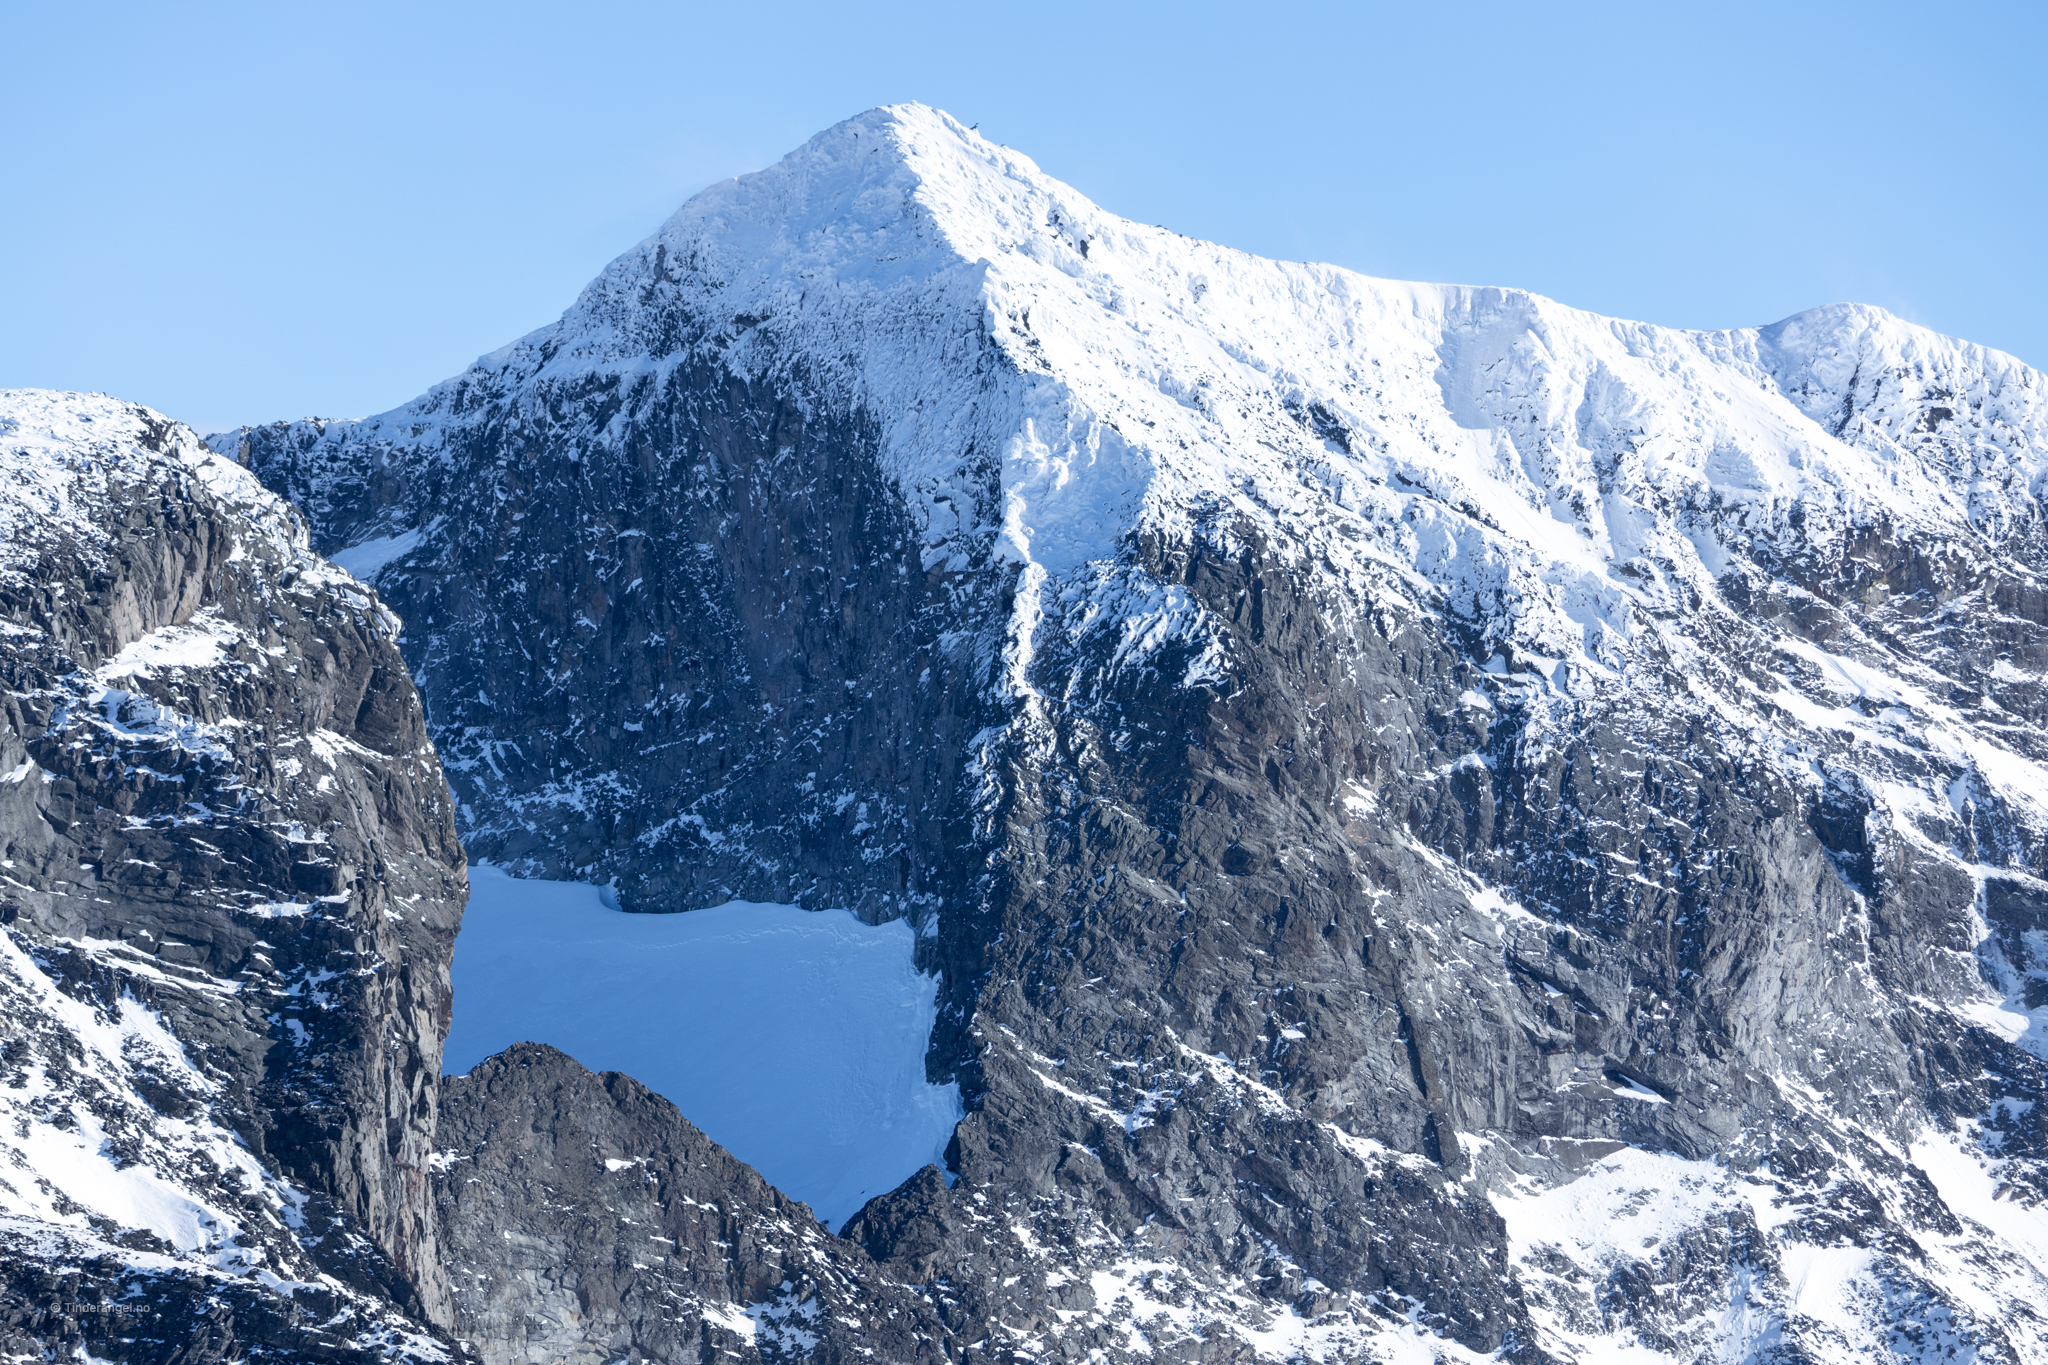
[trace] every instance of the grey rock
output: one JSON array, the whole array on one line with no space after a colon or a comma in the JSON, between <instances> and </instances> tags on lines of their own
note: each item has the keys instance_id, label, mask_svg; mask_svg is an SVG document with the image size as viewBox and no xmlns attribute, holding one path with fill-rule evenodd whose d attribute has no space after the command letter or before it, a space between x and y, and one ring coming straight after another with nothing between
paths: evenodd
<instances>
[{"instance_id":1,"label":"grey rock","mask_svg":"<svg viewBox=\"0 0 2048 1365\"><path fill-rule=\"evenodd\" d=\"M449 801L389 613L370 592L313 555L299 517L185 430L146 410L102 398L28 391L0 395L0 446L12 477L0 503L10 533L0 568L0 915L7 939L0 975L0 1101L10 1132L1 1136L0 1321L18 1348L126 1360L447 1358L435 1330L452 1320L424 1161L432 1143L441 1042L449 1020L449 960L467 884Z\"/></svg>"},{"instance_id":2,"label":"grey rock","mask_svg":"<svg viewBox=\"0 0 2048 1365\"><path fill-rule=\"evenodd\" d=\"M596 1365L612 1361L954 1359L931 1294L884 1278L857 1244L833 1237L803 1204L788 1199L691 1125L670 1103L619 1072L593 1074L551 1047L521 1043L444 1082L436 1186L460 1336L475 1343L486 1365L537 1360Z\"/></svg>"},{"instance_id":3,"label":"grey rock","mask_svg":"<svg viewBox=\"0 0 2048 1365\"><path fill-rule=\"evenodd\" d=\"M287 424L238 432L230 448L273 487L313 509L323 550L409 535L419 544L378 573L380 592L411 626L407 641L473 857L528 874L610 880L635 909L746 899L850 906L873 918L897 917L934 904L947 875L911 850L959 846L969 836L958 796L968 740L995 717L981 695L981 632L957 633L962 620L997 616L999 588L986 575L923 569L910 517L879 468L871 426L813 415L792 398L739 383L707 363L651 380L582 375L531 394L479 376L449 401L494 414L435 460L409 464L379 441L347 443L351 424ZM596 460L588 426L628 409L663 433ZM391 520L433 507L432 534Z\"/></svg>"}]
</instances>

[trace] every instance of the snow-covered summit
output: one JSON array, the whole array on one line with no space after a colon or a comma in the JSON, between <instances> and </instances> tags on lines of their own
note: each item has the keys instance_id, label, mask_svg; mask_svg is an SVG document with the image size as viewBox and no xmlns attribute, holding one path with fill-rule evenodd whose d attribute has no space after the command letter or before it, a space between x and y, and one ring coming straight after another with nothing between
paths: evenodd
<instances>
[{"instance_id":1,"label":"snow-covered summit","mask_svg":"<svg viewBox=\"0 0 2048 1365\"><path fill-rule=\"evenodd\" d=\"M1053 576L1111 557L1137 531L1185 532L1193 521L1252 527L1355 575L1374 560L1419 574L1456 599L1510 595L1544 653L1590 654L1682 579L1704 587L1735 555L1763 549L1834 553L1855 526L1942 524L1996 536L2030 521L2048 466L2048 379L2006 355L1951 340L1862 305L1819 308L1763 329L1698 333L1601 318L1522 291L1385 282L1330 266L1269 261L1117 217L935 109L909 104L873 110L824 132L771 168L709 187L601 275L563 317L371 426L375 434L431 444L487 390L593 373L658 373L709 354L754 379L801 377L803 390L870 414L923 531L926 563L963 564L987 548ZM1000 451L1000 491L978 486L962 467L970 451Z\"/></svg>"}]
</instances>

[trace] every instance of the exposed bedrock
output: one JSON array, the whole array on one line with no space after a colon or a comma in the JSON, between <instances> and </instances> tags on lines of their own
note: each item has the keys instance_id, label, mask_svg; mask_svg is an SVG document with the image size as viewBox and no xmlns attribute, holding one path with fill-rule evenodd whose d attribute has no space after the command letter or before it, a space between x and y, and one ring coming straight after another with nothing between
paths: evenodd
<instances>
[{"instance_id":1,"label":"exposed bedrock","mask_svg":"<svg viewBox=\"0 0 2048 1365\"><path fill-rule=\"evenodd\" d=\"M593 1074L553 1048L522 1043L445 1082L436 1183L460 1335L476 1343L486 1365L542 1360L587 1365L619 1360L769 1359L934 1361L958 1358L958 1348L927 1294L884 1278L858 1245L832 1236L804 1205L788 1199L696 1129L669 1102L619 1073Z\"/></svg>"},{"instance_id":2,"label":"exposed bedrock","mask_svg":"<svg viewBox=\"0 0 2048 1365\"><path fill-rule=\"evenodd\" d=\"M427 508L433 520L409 534L416 546L377 578L388 600L410 625L405 644L425 694L472 856L534 874L617 880L627 905L651 910L740 899L848 906L877 919L930 906L955 873L943 860L912 853L958 846L968 837L958 798L968 739L991 720L980 660L994 634L991 574L924 567L907 508L878 465L874 421L819 413L813 404L708 361L643 375L575 375L526 394L481 382L468 402L493 405L491 418L451 435L441 459L409 464L377 443L297 447L306 425L250 429L236 439L242 460L312 510L322 546L339 549ZM598 435L618 418L623 440Z\"/></svg>"},{"instance_id":3,"label":"exposed bedrock","mask_svg":"<svg viewBox=\"0 0 2048 1365\"><path fill-rule=\"evenodd\" d=\"M18 1338L107 1359L200 1361L266 1354L368 1359L390 1349L442 1354L427 1325L451 1321L426 1173L449 1000L448 962L466 888L463 859L423 714L395 642L397 623L370 592L314 556L298 515L186 431L148 411L96 397L15 391L0 406L9 545L0 563L0 912L9 945L0 980L13 1166L1 1174L9 1320Z\"/></svg>"}]
</instances>

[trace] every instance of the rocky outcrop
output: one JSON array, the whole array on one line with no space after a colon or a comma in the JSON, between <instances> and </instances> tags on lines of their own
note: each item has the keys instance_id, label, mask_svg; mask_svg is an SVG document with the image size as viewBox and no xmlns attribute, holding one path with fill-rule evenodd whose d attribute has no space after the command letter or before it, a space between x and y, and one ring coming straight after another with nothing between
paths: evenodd
<instances>
[{"instance_id":1,"label":"rocky outcrop","mask_svg":"<svg viewBox=\"0 0 2048 1365\"><path fill-rule=\"evenodd\" d=\"M887 1280L929 1289L957 1348L1061 1358L1368 1359L1419 1346L1441 1356L1846 1359L1865 1353L2041 1362L2048 852L2043 496L2048 493L2048 379L2013 360L1850 306L1751 331L1691 335L1593 317L1517 292L1409 286L1252 258L1117 219L931 110L856 118L767 171L711 189L603 275L564 317L399 410L365 422L248 429L219 444L310 510L322 546L361 566L409 621L405 642L476 847L530 870L617 880L633 909L690 909L740 895L914 916L943 1001L928 1068L968 1101L948 1163L866 1208L846 1230ZM473 1094L483 1128L531 1113L543 1169L571 1169L548 1110L515 1088ZM647 1292L576 1347L678 1351ZM540 1263L470 1232L463 1273L501 1295ZM602 1219L564 1242L578 1265L601 1261Z\"/></svg>"},{"instance_id":2,"label":"rocky outcrop","mask_svg":"<svg viewBox=\"0 0 2048 1365\"><path fill-rule=\"evenodd\" d=\"M452 1320L427 1176L441 1047L449 1016L449 959L465 893L464 861L419 702L395 643L399 624L369 590L315 556L299 516L186 430L146 410L91 395L0 393L0 524L0 923L0 1104L7 1116L0 1142L0 1334L10 1350L128 1360L445 1358L433 1329Z\"/></svg>"},{"instance_id":3,"label":"rocky outcrop","mask_svg":"<svg viewBox=\"0 0 2048 1365\"><path fill-rule=\"evenodd\" d=\"M521 1043L445 1083L436 1182L460 1335L475 1344L487 1365L545 1359L570 1365L711 1359L918 1362L958 1358L932 1293L885 1279L857 1244L833 1237L804 1205L788 1199L696 1129L668 1102L620 1073L593 1074L551 1047Z\"/></svg>"}]
</instances>

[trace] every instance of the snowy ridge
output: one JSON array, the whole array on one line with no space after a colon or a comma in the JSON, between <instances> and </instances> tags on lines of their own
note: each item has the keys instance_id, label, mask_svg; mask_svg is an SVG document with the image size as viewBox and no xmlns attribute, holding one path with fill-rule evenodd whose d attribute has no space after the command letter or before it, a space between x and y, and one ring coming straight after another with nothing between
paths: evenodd
<instances>
[{"instance_id":1,"label":"snowy ridge","mask_svg":"<svg viewBox=\"0 0 2048 1365\"><path fill-rule=\"evenodd\" d=\"M192 430L148 409L104 396L37 390L0 390L0 476L7 493L0 501L0 571L20 583L38 552L57 544L103 555L115 538L103 515L128 497L146 492L184 496L197 487L241 515L240 527L307 572L325 568L312 551L303 518L232 459L210 449Z\"/></svg>"},{"instance_id":2,"label":"snowy ridge","mask_svg":"<svg viewBox=\"0 0 2048 1365\"><path fill-rule=\"evenodd\" d=\"M1355 599L1401 589L1483 623L1495 643L1612 673L1673 609L1716 600L1718 580L1738 564L1796 556L1838 561L1873 526L1990 546L2037 521L2048 453L2048 378L1999 353L1947 339L1862 305L1822 308L1764 329L1696 334L1601 318L1519 291L1381 282L1332 267L1271 262L1115 217L935 110L903 105L848 120L764 171L711 187L600 276L560 321L507 346L408 406L362 423L298 424L291 439L435 457L493 394L523 408L538 393L600 373L658 389L662 375L704 355L755 381L788 380L817 403L869 413L923 534L925 564L960 569L993 553L1023 570L1006 674L1020 696L1040 623L1076 610L1061 579L1094 578L1149 532L1180 542L1200 527L1260 535ZM1213 639L1212 622L1121 607L1180 638ZM388 522L374 528L376 568L418 545ZM624 431L631 409L618 409L595 440ZM521 415L538 430L559 421L536 408Z\"/></svg>"},{"instance_id":3,"label":"snowy ridge","mask_svg":"<svg viewBox=\"0 0 2048 1365\"><path fill-rule=\"evenodd\" d=\"M706 348L740 373L803 372L822 398L876 414L893 469L923 516L928 556L993 535L1003 554L1056 575L1116 554L1132 534L1226 517L1351 560L1382 553L1454 594L1520 590L1533 638L1592 655L1655 594L1622 567L1644 557L1702 583L1757 541L1821 548L1872 522L2003 532L2026 523L2048 467L2048 379L2007 356L1938 336L1866 306L1832 306L1756 331L1688 333L1601 318L1520 291L1387 283L1331 267L1273 262L1116 218L935 110L906 106L872 112L824 133L773 168L705 190L644 244L612 264L561 321L480 360L476 368L361 432L431 447L479 387L669 367ZM960 457L980 447L1001 451L1000 505L976 520L978 489L958 487ZM1008 373L988 372L984 338L1002 352ZM1371 537L1350 552L1339 527Z\"/></svg>"}]
</instances>

